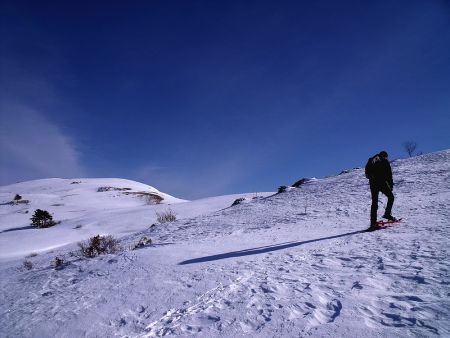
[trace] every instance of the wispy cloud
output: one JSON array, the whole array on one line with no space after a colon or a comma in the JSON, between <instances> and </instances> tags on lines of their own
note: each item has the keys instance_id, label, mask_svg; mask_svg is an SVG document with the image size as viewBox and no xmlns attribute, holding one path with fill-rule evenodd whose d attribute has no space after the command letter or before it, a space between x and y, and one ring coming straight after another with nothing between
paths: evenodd
<instances>
[{"instance_id":1,"label":"wispy cloud","mask_svg":"<svg viewBox=\"0 0 450 338\"><path fill-rule=\"evenodd\" d=\"M80 155L73 141L55 124L50 121L41 113L32 107L16 103L6 102L3 99L0 103L0 115L1 119L0 132L0 151L1 155L0 172L0 185L8 184L25 180L52 177L76 177L83 176L84 171L80 163Z\"/></svg>"},{"instance_id":2,"label":"wispy cloud","mask_svg":"<svg viewBox=\"0 0 450 338\"><path fill-rule=\"evenodd\" d=\"M15 54L11 48L0 54L0 67L1 71L0 82L0 184L4 185L26 180L54 177L77 177L84 176L85 172L80 161L80 154L73 139L55 122L48 118L50 111L54 113L61 108L62 96L56 89L50 78L38 73L43 70L26 67L22 64L20 54Z\"/></svg>"},{"instance_id":3,"label":"wispy cloud","mask_svg":"<svg viewBox=\"0 0 450 338\"><path fill-rule=\"evenodd\" d=\"M241 181L250 175L254 169L254 165L248 162L242 153L237 152L234 154L224 155L219 161L197 166L191 167L191 164L184 166L179 164L175 167L163 167L148 164L138 168L132 173L131 178L150 185L161 191L175 196L181 198L192 199L229 193L235 193L240 191L238 186Z\"/></svg>"}]
</instances>

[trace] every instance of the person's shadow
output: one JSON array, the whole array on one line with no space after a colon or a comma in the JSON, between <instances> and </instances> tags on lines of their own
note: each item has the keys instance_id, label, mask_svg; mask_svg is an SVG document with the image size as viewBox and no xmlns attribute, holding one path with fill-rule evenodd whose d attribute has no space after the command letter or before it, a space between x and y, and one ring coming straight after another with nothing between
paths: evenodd
<instances>
[{"instance_id":1,"label":"person's shadow","mask_svg":"<svg viewBox=\"0 0 450 338\"><path fill-rule=\"evenodd\" d=\"M234 251L220 254L202 257L197 258L183 261L177 264L184 265L196 263L200 263L230 258L252 255L270 252L289 248L298 246L309 243L338 238L352 235L365 232L365 230L360 230L358 231L320 238L303 241L293 242L287 242L274 245L259 247L237 251Z\"/></svg>"}]
</instances>

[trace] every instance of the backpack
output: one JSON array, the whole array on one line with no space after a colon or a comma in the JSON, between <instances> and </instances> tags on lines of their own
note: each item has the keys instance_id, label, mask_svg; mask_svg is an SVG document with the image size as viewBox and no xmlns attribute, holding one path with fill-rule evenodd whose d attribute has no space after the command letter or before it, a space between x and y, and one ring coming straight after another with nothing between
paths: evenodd
<instances>
[{"instance_id":1,"label":"backpack","mask_svg":"<svg viewBox=\"0 0 450 338\"><path fill-rule=\"evenodd\" d=\"M373 175L374 164L380 160L380 159L377 154L374 156L369 158L366 164L365 169L365 175L367 179L369 179L374 176Z\"/></svg>"}]
</instances>

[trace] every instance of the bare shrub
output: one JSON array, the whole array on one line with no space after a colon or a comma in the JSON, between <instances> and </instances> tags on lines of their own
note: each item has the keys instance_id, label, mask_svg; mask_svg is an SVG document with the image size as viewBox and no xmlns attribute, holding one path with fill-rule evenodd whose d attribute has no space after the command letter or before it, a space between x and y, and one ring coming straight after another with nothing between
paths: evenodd
<instances>
[{"instance_id":1,"label":"bare shrub","mask_svg":"<svg viewBox=\"0 0 450 338\"><path fill-rule=\"evenodd\" d=\"M144 199L147 203L151 205L159 204L165 199L156 193L150 192L141 191L139 192L128 191L122 192L122 194L136 196Z\"/></svg>"},{"instance_id":2,"label":"bare shrub","mask_svg":"<svg viewBox=\"0 0 450 338\"><path fill-rule=\"evenodd\" d=\"M58 270L63 268L65 263L63 259L58 257L55 257L54 261L53 262L54 267L57 271Z\"/></svg>"},{"instance_id":3,"label":"bare shrub","mask_svg":"<svg viewBox=\"0 0 450 338\"><path fill-rule=\"evenodd\" d=\"M19 200L14 203L18 204L29 204L30 202L31 201L27 200L21 199L23 200Z\"/></svg>"},{"instance_id":4,"label":"bare shrub","mask_svg":"<svg viewBox=\"0 0 450 338\"><path fill-rule=\"evenodd\" d=\"M307 215L308 201L308 196L306 193L304 201L304 213L301 215Z\"/></svg>"},{"instance_id":5,"label":"bare shrub","mask_svg":"<svg viewBox=\"0 0 450 338\"><path fill-rule=\"evenodd\" d=\"M91 237L88 241L84 242L79 242L78 245L80 248L81 254L85 257L90 258L98 256L98 255L116 253L121 249L119 243L120 242L111 235L103 236L98 235Z\"/></svg>"},{"instance_id":6,"label":"bare shrub","mask_svg":"<svg viewBox=\"0 0 450 338\"><path fill-rule=\"evenodd\" d=\"M101 192L114 191L126 191L133 190L130 188L122 188L107 186L102 186L104 187L99 187L97 190L97 192Z\"/></svg>"},{"instance_id":7,"label":"bare shrub","mask_svg":"<svg viewBox=\"0 0 450 338\"><path fill-rule=\"evenodd\" d=\"M150 193L146 193L141 195L144 197L148 204L152 205L156 204L160 204L163 200L164 199L160 196L156 194Z\"/></svg>"},{"instance_id":8,"label":"bare shrub","mask_svg":"<svg viewBox=\"0 0 450 338\"><path fill-rule=\"evenodd\" d=\"M23 268L27 270L31 270L33 267L33 265L31 261L30 261L27 260L23 262Z\"/></svg>"},{"instance_id":9,"label":"bare shrub","mask_svg":"<svg viewBox=\"0 0 450 338\"><path fill-rule=\"evenodd\" d=\"M173 210L169 209L160 213L156 212L157 220L159 223L163 223L172 222L176 220L176 215Z\"/></svg>"}]
</instances>

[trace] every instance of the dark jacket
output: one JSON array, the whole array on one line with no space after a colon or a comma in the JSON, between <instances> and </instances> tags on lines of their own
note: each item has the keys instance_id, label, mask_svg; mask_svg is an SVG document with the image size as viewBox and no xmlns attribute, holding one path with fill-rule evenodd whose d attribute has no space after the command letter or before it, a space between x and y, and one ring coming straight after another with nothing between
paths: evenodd
<instances>
[{"instance_id":1,"label":"dark jacket","mask_svg":"<svg viewBox=\"0 0 450 338\"><path fill-rule=\"evenodd\" d=\"M366 175L369 179L371 184L381 185L388 184L390 189L392 189L393 185L392 170L389 161L385 158L379 155L375 155L375 156L369 159L366 168Z\"/></svg>"}]
</instances>

